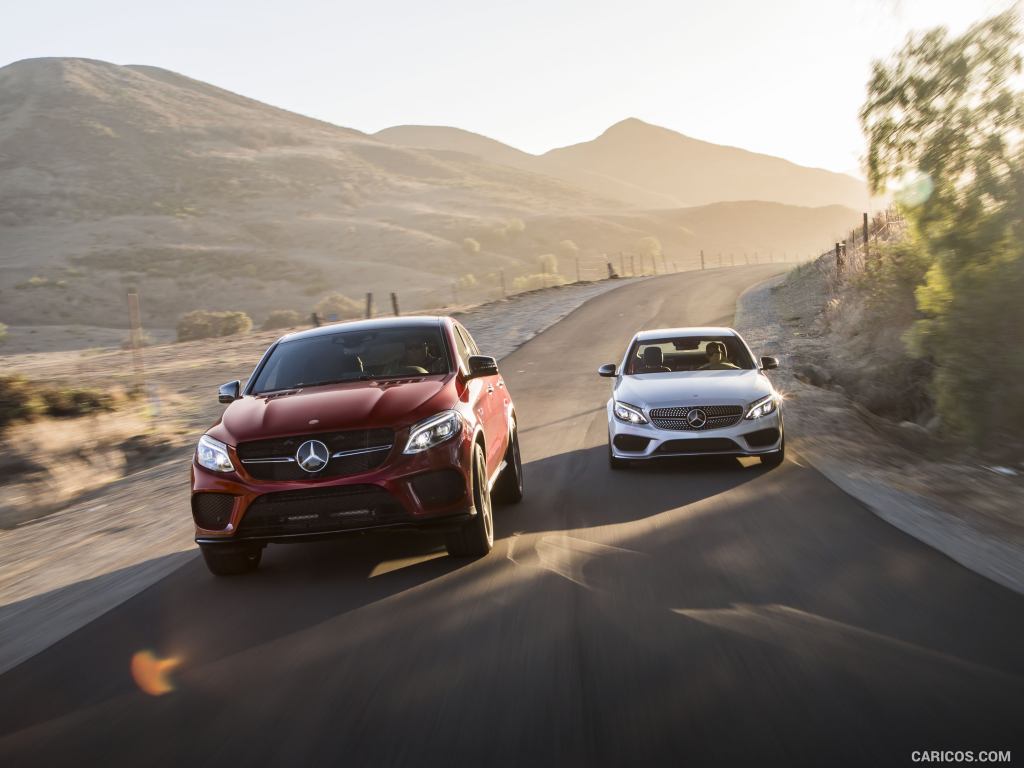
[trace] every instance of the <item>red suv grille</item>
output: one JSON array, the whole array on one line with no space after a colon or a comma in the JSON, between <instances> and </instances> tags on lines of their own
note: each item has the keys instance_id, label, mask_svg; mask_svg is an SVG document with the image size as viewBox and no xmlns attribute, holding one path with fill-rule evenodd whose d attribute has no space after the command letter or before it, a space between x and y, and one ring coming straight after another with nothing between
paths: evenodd
<instances>
[{"instance_id":1,"label":"red suv grille","mask_svg":"<svg viewBox=\"0 0 1024 768\"><path fill-rule=\"evenodd\" d=\"M372 429L330 433L311 434L266 440L246 442L238 445L237 452L246 470L252 477L262 480L301 480L344 477L368 471L382 465L390 453L394 440L394 432L389 429ZM298 449L306 440L318 440L327 446L331 457L323 469L312 473L301 468L295 459Z\"/></svg>"}]
</instances>

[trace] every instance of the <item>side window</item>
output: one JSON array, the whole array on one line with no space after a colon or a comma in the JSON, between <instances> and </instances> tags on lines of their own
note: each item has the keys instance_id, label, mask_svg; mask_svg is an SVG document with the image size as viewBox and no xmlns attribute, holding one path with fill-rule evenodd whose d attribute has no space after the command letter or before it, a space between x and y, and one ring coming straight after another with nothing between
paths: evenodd
<instances>
[{"instance_id":1,"label":"side window","mask_svg":"<svg viewBox=\"0 0 1024 768\"><path fill-rule=\"evenodd\" d=\"M462 326L458 324L457 328L462 335L471 354L474 355L479 355L481 354L477 345L472 337L466 329Z\"/></svg>"},{"instance_id":2,"label":"side window","mask_svg":"<svg viewBox=\"0 0 1024 768\"><path fill-rule=\"evenodd\" d=\"M454 336L457 354L461 361L463 369L469 371L468 358L472 353L458 325L453 324Z\"/></svg>"}]
</instances>

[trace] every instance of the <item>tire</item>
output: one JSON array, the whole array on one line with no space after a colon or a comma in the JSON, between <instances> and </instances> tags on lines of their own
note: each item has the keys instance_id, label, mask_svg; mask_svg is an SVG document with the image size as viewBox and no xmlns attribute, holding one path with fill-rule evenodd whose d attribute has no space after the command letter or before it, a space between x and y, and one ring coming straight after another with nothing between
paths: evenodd
<instances>
[{"instance_id":1,"label":"tire","mask_svg":"<svg viewBox=\"0 0 1024 768\"><path fill-rule=\"evenodd\" d=\"M240 575L257 569L261 561L263 548L258 546L252 547L233 547L229 545L200 545L201 551L208 569L213 575L220 576Z\"/></svg>"},{"instance_id":2,"label":"tire","mask_svg":"<svg viewBox=\"0 0 1024 768\"><path fill-rule=\"evenodd\" d=\"M770 469L776 468L784 462L785 456L785 438L783 433L782 441L779 449L772 453L761 456L761 464Z\"/></svg>"},{"instance_id":3,"label":"tire","mask_svg":"<svg viewBox=\"0 0 1024 768\"><path fill-rule=\"evenodd\" d=\"M629 466L628 461L617 458L613 455L610 442L608 448L608 460L609 468L614 471L624 470Z\"/></svg>"},{"instance_id":4,"label":"tire","mask_svg":"<svg viewBox=\"0 0 1024 768\"><path fill-rule=\"evenodd\" d=\"M494 537L491 499L487 484L486 463L482 447L478 443L473 446L472 498L476 512L472 519L466 523L459 529L446 535L446 547L450 556L459 557L482 557L488 554L493 546Z\"/></svg>"},{"instance_id":5,"label":"tire","mask_svg":"<svg viewBox=\"0 0 1024 768\"><path fill-rule=\"evenodd\" d=\"M517 430L514 423L510 432L509 444L504 459L506 465L495 486L492 495L493 499L505 504L517 504L522 500L524 493L523 471Z\"/></svg>"}]
</instances>

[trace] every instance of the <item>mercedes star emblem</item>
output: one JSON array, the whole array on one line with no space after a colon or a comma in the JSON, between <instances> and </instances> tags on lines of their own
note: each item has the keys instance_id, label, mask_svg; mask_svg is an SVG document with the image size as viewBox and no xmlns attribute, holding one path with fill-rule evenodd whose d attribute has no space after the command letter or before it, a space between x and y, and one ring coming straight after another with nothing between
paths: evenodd
<instances>
[{"instance_id":1,"label":"mercedes star emblem","mask_svg":"<svg viewBox=\"0 0 1024 768\"><path fill-rule=\"evenodd\" d=\"M700 409L692 409L687 413L686 418L688 425L695 429L700 429L706 424L707 420L706 413Z\"/></svg>"},{"instance_id":2,"label":"mercedes star emblem","mask_svg":"<svg viewBox=\"0 0 1024 768\"><path fill-rule=\"evenodd\" d=\"M323 442L316 440L307 440L300 445L295 456L298 465L304 470L311 473L317 472L324 468L328 462L330 457L329 449Z\"/></svg>"}]
</instances>

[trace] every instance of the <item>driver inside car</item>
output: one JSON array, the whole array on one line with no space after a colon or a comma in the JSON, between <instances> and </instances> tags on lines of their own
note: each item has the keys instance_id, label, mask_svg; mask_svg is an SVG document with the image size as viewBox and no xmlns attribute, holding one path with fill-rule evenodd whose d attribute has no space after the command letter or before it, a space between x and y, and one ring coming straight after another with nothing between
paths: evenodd
<instances>
[{"instance_id":1,"label":"driver inside car","mask_svg":"<svg viewBox=\"0 0 1024 768\"><path fill-rule=\"evenodd\" d=\"M707 344L705 351L708 361L705 365L700 366L699 370L738 370L738 366L728 362L726 346L721 342L713 341Z\"/></svg>"}]
</instances>

